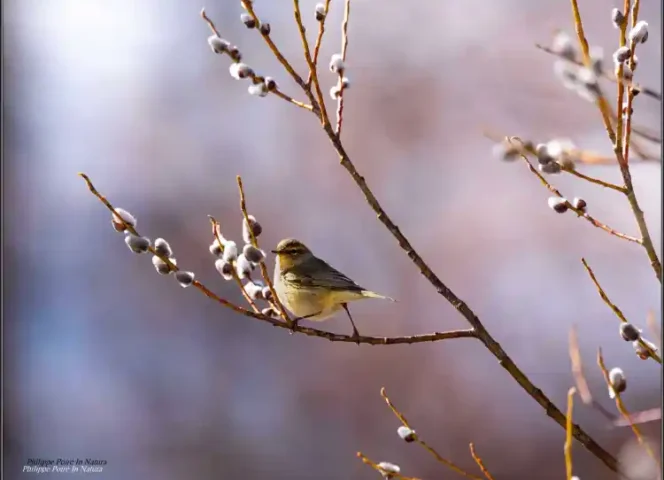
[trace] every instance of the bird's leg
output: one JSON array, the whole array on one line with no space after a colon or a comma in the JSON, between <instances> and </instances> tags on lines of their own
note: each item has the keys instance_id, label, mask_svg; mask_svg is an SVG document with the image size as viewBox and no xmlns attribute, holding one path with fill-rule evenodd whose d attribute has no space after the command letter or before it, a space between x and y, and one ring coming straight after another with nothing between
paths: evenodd
<instances>
[{"instance_id":1,"label":"bird's leg","mask_svg":"<svg viewBox=\"0 0 664 480\"><path fill-rule=\"evenodd\" d=\"M342 306L346 312L350 320L353 329L353 333L351 338L355 339L357 344L359 345L359 338L360 336L358 331L355 325L351 315L348 307L346 303L343 303Z\"/></svg>"}]
</instances>

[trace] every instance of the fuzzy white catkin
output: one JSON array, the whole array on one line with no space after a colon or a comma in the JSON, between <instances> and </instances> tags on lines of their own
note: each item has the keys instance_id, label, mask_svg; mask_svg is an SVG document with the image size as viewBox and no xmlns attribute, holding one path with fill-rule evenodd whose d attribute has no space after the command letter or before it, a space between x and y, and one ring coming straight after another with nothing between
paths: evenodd
<instances>
[{"instance_id":1,"label":"fuzzy white catkin","mask_svg":"<svg viewBox=\"0 0 664 480\"><path fill-rule=\"evenodd\" d=\"M208 37L208 43L214 53L221 54L227 52L230 46L229 42L221 38L216 35L211 35L213 36Z\"/></svg>"},{"instance_id":2,"label":"fuzzy white catkin","mask_svg":"<svg viewBox=\"0 0 664 480\"><path fill-rule=\"evenodd\" d=\"M342 54L334 54L331 58L329 66L330 70L334 73L342 74L345 69L345 67L343 59L341 55Z\"/></svg>"},{"instance_id":3,"label":"fuzzy white catkin","mask_svg":"<svg viewBox=\"0 0 664 480\"><path fill-rule=\"evenodd\" d=\"M239 62L234 62L229 67L229 71L232 77L238 80L243 79L249 77L253 75L253 70L247 65L243 63Z\"/></svg>"},{"instance_id":4,"label":"fuzzy white catkin","mask_svg":"<svg viewBox=\"0 0 664 480\"><path fill-rule=\"evenodd\" d=\"M376 465L381 469L381 470L387 473L394 473L398 474L401 471L399 466L391 463L389 462L381 462Z\"/></svg>"},{"instance_id":5,"label":"fuzzy white catkin","mask_svg":"<svg viewBox=\"0 0 664 480\"><path fill-rule=\"evenodd\" d=\"M641 20L631 29L628 35L630 42L639 43L645 43L648 38L648 23L642 20Z\"/></svg>"},{"instance_id":6,"label":"fuzzy white catkin","mask_svg":"<svg viewBox=\"0 0 664 480\"><path fill-rule=\"evenodd\" d=\"M215 261L215 268L224 279L224 280L228 281L233 279L233 268L232 264L227 262L220 258Z\"/></svg>"},{"instance_id":7,"label":"fuzzy white catkin","mask_svg":"<svg viewBox=\"0 0 664 480\"><path fill-rule=\"evenodd\" d=\"M233 241L227 241L224 245L224 250L222 255L222 259L226 262L230 263L236 260L238 255L238 249L237 244Z\"/></svg>"},{"instance_id":8,"label":"fuzzy white catkin","mask_svg":"<svg viewBox=\"0 0 664 480\"><path fill-rule=\"evenodd\" d=\"M125 242L129 249L136 253L144 253L149 250L150 244L150 240L146 237L141 237L130 233L125 236Z\"/></svg>"},{"instance_id":9,"label":"fuzzy white catkin","mask_svg":"<svg viewBox=\"0 0 664 480\"><path fill-rule=\"evenodd\" d=\"M120 208L115 208L115 214L113 214L113 220L117 223L122 223L122 221L132 227L136 227L137 221L135 217L131 213L124 209Z\"/></svg>"},{"instance_id":10,"label":"fuzzy white catkin","mask_svg":"<svg viewBox=\"0 0 664 480\"><path fill-rule=\"evenodd\" d=\"M236 270L238 275L240 279L244 279L250 277L252 269L251 264L247 258L242 254L238 256L236 263Z\"/></svg>"},{"instance_id":11,"label":"fuzzy white catkin","mask_svg":"<svg viewBox=\"0 0 664 480\"><path fill-rule=\"evenodd\" d=\"M264 252L250 244L248 244L243 247L243 256L250 262L254 264L260 263L264 260L265 256Z\"/></svg>"},{"instance_id":12,"label":"fuzzy white catkin","mask_svg":"<svg viewBox=\"0 0 664 480\"><path fill-rule=\"evenodd\" d=\"M155 250L160 256L170 257L174 254L169 244L166 240L162 238L155 239L154 246Z\"/></svg>"},{"instance_id":13,"label":"fuzzy white catkin","mask_svg":"<svg viewBox=\"0 0 664 480\"><path fill-rule=\"evenodd\" d=\"M175 273L175 277L181 287L186 288L193 284L195 276L193 272L179 270Z\"/></svg>"}]
</instances>

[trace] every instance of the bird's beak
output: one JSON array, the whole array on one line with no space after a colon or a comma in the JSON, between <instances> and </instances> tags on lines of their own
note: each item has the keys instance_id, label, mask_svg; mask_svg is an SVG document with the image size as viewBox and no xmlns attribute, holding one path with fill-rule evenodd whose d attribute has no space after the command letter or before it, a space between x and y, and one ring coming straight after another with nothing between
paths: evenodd
<instances>
[{"instance_id":1,"label":"bird's beak","mask_svg":"<svg viewBox=\"0 0 664 480\"><path fill-rule=\"evenodd\" d=\"M271 250L271 253L276 254L280 253L276 250Z\"/></svg>"}]
</instances>

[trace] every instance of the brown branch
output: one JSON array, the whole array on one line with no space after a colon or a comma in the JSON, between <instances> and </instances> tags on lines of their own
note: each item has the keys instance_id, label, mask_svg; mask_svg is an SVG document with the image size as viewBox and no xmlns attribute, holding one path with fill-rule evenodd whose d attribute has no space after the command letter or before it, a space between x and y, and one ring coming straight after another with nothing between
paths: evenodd
<instances>
[{"instance_id":1,"label":"brown branch","mask_svg":"<svg viewBox=\"0 0 664 480\"><path fill-rule=\"evenodd\" d=\"M646 318L646 323L656 344L657 348L661 349L661 331L656 322L654 313L652 310L648 310Z\"/></svg>"},{"instance_id":2,"label":"brown branch","mask_svg":"<svg viewBox=\"0 0 664 480\"><path fill-rule=\"evenodd\" d=\"M587 383L584 372L575 326L570 329L569 340L569 351L571 363L571 367L577 390L583 403L590 406L596 410L612 423L616 421L616 416L611 413L600 403L593 398Z\"/></svg>"},{"instance_id":3,"label":"brown branch","mask_svg":"<svg viewBox=\"0 0 664 480\"><path fill-rule=\"evenodd\" d=\"M639 244L643 244L641 240L635 237L630 236L615 230L603 223L599 221L581 209L576 208L566 199L566 204L569 210L574 212L581 218L585 219L594 226L603 230L612 235L627 241ZM521 154L522 157L530 171L536 176L547 189L555 195L561 198L565 198L560 191L551 185L533 166L525 155ZM511 137L509 141L516 140L520 142L522 141L516 137Z\"/></svg>"},{"instance_id":4,"label":"brown branch","mask_svg":"<svg viewBox=\"0 0 664 480\"><path fill-rule=\"evenodd\" d=\"M278 97L306 110L311 111L315 113L315 109L313 105L308 105L302 102L296 100L290 96L282 92L277 88L269 93L271 93ZM208 25L210 29L217 37L221 37L219 32L214 23L207 15L204 8L200 12L201 17ZM256 74L252 72L251 78L254 83L258 82ZM265 38L271 42L271 39L265 34L261 33ZM258 18L253 13L254 21L259 22ZM283 60L288 63L286 59L282 56Z\"/></svg>"},{"instance_id":5,"label":"brown branch","mask_svg":"<svg viewBox=\"0 0 664 480\"><path fill-rule=\"evenodd\" d=\"M573 424L572 420L573 408L573 397L577 390L573 387L568 390L568 403L566 419L566 434L564 446L564 452L566 471L566 480L572 480L573 476L572 451L572 436Z\"/></svg>"},{"instance_id":6,"label":"brown branch","mask_svg":"<svg viewBox=\"0 0 664 480\"><path fill-rule=\"evenodd\" d=\"M432 447L427 444L419 435L415 434L415 441L421 445L426 450L439 462L462 476L476 480L483 480L482 478L467 472L443 457ZM385 388L383 387L380 392L382 397L395 415L401 422L406 427L414 431L402 413L395 407L387 396Z\"/></svg>"},{"instance_id":7,"label":"brown branch","mask_svg":"<svg viewBox=\"0 0 664 480\"><path fill-rule=\"evenodd\" d=\"M240 307L217 295L199 281L195 280L192 285L200 291L207 297L228 308L242 315L269 323L273 326L286 329L309 336L323 338L330 341L350 343L361 343L373 345L384 345L411 344L461 338L477 338L476 334L472 329L456 330L419 335L395 337L375 337L365 336L353 337L346 335L340 335L329 332L301 326L292 326L288 323L273 317L268 316ZM78 173L84 180L90 192L102 202L132 234L140 236L136 229L125 222L116 214L116 210L108 200L98 192L87 175L83 173ZM158 254L153 247L149 247L150 253L159 257L174 271L180 270L169 258Z\"/></svg>"},{"instance_id":8,"label":"brown branch","mask_svg":"<svg viewBox=\"0 0 664 480\"><path fill-rule=\"evenodd\" d=\"M625 188L621 186L617 185L592 177L586 175L579 172L575 169L563 168L563 171L584 180L597 185L624 193L625 192Z\"/></svg>"},{"instance_id":9,"label":"brown branch","mask_svg":"<svg viewBox=\"0 0 664 480\"><path fill-rule=\"evenodd\" d=\"M329 119L326 108L325 101L319 82L316 65L314 65L308 41L306 35L306 30L302 21L299 0L293 0L293 9L296 22L301 39L305 57L309 70L318 101L318 106L320 110L320 119L323 124L329 123ZM310 86L302 82L301 87L313 97ZM314 104L313 99L311 104Z\"/></svg>"},{"instance_id":10,"label":"brown branch","mask_svg":"<svg viewBox=\"0 0 664 480\"><path fill-rule=\"evenodd\" d=\"M615 142L615 149L623 152L623 121L624 117L622 112L625 83L623 80L624 69L624 65L622 62L618 64L616 71L617 85L617 97L616 114L615 118L617 124L616 128L617 136ZM626 41L626 35L627 21L625 17L619 29L619 46L621 47L625 45ZM630 0L624 0L623 10L626 16L628 11L629 12ZM629 142L626 138L625 142Z\"/></svg>"},{"instance_id":11,"label":"brown branch","mask_svg":"<svg viewBox=\"0 0 664 480\"><path fill-rule=\"evenodd\" d=\"M482 472L487 480L495 480L486 468L482 460L475 450L474 444L471 442L469 445L471 455Z\"/></svg>"},{"instance_id":12,"label":"brown branch","mask_svg":"<svg viewBox=\"0 0 664 480\"><path fill-rule=\"evenodd\" d=\"M630 414L628 418L617 418L613 423L614 426L619 427L631 426L633 424L637 424L646 423L654 421L658 421L662 419L662 412L661 408L654 408L652 409L646 410Z\"/></svg>"},{"instance_id":13,"label":"brown branch","mask_svg":"<svg viewBox=\"0 0 664 480\"><path fill-rule=\"evenodd\" d=\"M341 28L342 32L341 37L341 56L343 61L345 62L346 58L348 43L348 26L350 11L350 0L345 0L344 14ZM344 94L345 88L341 78L343 77L340 73L339 78L339 95L337 103L337 110L336 115L337 119L335 132L340 137L343 119L344 99Z\"/></svg>"},{"instance_id":14,"label":"brown branch","mask_svg":"<svg viewBox=\"0 0 664 480\"><path fill-rule=\"evenodd\" d=\"M562 58L578 66L584 66L583 62L576 59L572 60L563 56L549 47L536 43L534 47L556 57ZM648 96L656 100L661 101L662 99L662 94L650 88L640 85L634 85L643 95ZM602 77L608 79L614 83L618 83L617 77L613 74L606 71L601 72Z\"/></svg>"},{"instance_id":15,"label":"brown branch","mask_svg":"<svg viewBox=\"0 0 664 480\"><path fill-rule=\"evenodd\" d=\"M260 34L277 60L281 63L284 68L305 93L307 96L312 106L312 111L317 117L319 114L319 106L316 100L300 75L296 72L294 68L281 52L272 39L269 33L259 29ZM253 2L251 1L240 0L243 7L259 26L261 22L253 7Z\"/></svg>"},{"instance_id":16,"label":"brown branch","mask_svg":"<svg viewBox=\"0 0 664 480\"><path fill-rule=\"evenodd\" d=\"M580 14L578 7L577 0L571 0L572 9L576 32L578 37L579 43L581 47L583 63L585 67L590 68L591 64L591 59L589 53L589 47L587 39L586 39ZM596 103L601 113L605 128L612 143L616 144L616 136L611 123L611 110L607 100L601 91L598 85L598 94ZM617 162L622 163L622 153Z\"/></svg>"},{"instance_id":17,"label":"brown branch","mask_svg":"<svg viewBox=\"0 0 664 480\"><path fill-rule=\"evenodd\" d=\"M611 117L612 113L607 100L600 91L596 103L601 113L605 128L614 147L614 149L625 185L627 199L634 214L640 232L642 237L641 243L646 251L653 269L659 282L662 283L662 270L660 261L656 253L645 219L644 214L640 207L635 194L628 162L620 145L619 139L623 133L619 131L616 136L611 123ZM588 43L584 34L582 21L578 7L577 0L571 0L572 10L576 29L583 56L583 62L588 68L591 62L589 54ZM622 104L619 102L618 108L622 109ZM623 114L620 111L619 116Z\"/></svg>"},{"instance_id":18,"label":"brown branch","mask_svg":"<svg viewBox=\"0 0 664 480\"><path fill-rule=\"evenodd\" d=\"M455 295L437 276L410 243L405 236L384 210L369 187L364 177L360 175L341 142L330 125L323 125L324 130L333 147L338 154L341 166L346 170L363 194L369 206L375 213L378 219L398 242L400 246L422 274L442 297L446 299L467 321L476 333L477 337L510 375L523 389L527 394L533 398L558 425L565 428L565 416L538 387L534 385L526 375L513 361L498 342L491 335L478 317L465 302ZM574 437L609 468L615 472L619 468L616 459L599 445L583 430L577 426L574 430Z\"/></svg>"},{"instance_id":19,"label":"brown branch","mask_svg":"<svg viewBox=\"0 0 664 480\"><path fill-rule=\"evenodd\" d=\"M268 287L271 293L273 302L277 305L277 312L285 322L292 325L293 323L280 300L277 294L266 267L264 261L260 261L259 265L264 282ZM258 249L260 248L256 237L253 231L247 210L246 204L246 200L241 177L238 175L236 179L239 191L240 201L240 208L250 236L251 244Z\"/></svg>"},{"instance_id":20,"label":"brown branch","mask_svg":"<svg viewBox=\"0 0 664 480\"><path fill-rule=\"evenodd\" d=\"M319 28L313 52L313 57L312 62L315 68L317 68L318 57L323 37L325 30L325 24L329 10L331 0L325 0L324 7L324 17L319 23ZM309 86L311 85L312 77L312 72L310 71L306 84Z\"/></svg>"},{"instance_id":21,"label":"brown branch","mask_svg":"<svg viewBox=\"0 0 664 480\"><path fill-rule=\"evenodd\" d=\"M586 260L583 257L581 260L589 275L599 294L602 299L620 320L622 322L629 323L622 311L608 297L604 290L599 283L593 271L589 266ZM658 363L662 365L662 360L656 351L641 338L639 338L639 344L649 352L650 357Z\"/></svg>"},{"instance_id":22,"label":"brown branch","mask_svg":"<svg viewBox=\"0 0 664 480\"><path fill-rule=\"evenodd\" d=\"M272 92L274 95L287 101L299 107L309 111L313 112L313 109L312 105L306 104L302 102L296 100L284 93L277 89Z\"/></svg>"},{"instance_id":23,"label":"brown branch","mask_svg":"<svg viewBox=\"0 0 664 480\"><path fill-rule=\"evenodd\" d=\"M661 464L658 455L655 454L648 442L646 442L638 426L631 421L631 417L621 397L621 394L613 388L608 371L605 365L601 348L598 350L597 361L598 365L602 372L608 387L613 391L617 408L629 424L639 444L641 444L649 455L661 469Z\"/></svg>"},{"instance_id":24,"label":"brown branch","mask_svg":"<svg viewBox=\"0 0 664 480\"><path fill-rule=\"evenodd\" d=\"M243 296L252 308L254 312L259 313L260 311L254 302L248 294L246 290L244 285L238 275L236 268L233 268L233 278L240 290ZM218 222L215 218L210 215L208 215L210 222L211 222L213 235L223 253L224 246L219 235L220 226Z\"/></svg>"}]
</instances>

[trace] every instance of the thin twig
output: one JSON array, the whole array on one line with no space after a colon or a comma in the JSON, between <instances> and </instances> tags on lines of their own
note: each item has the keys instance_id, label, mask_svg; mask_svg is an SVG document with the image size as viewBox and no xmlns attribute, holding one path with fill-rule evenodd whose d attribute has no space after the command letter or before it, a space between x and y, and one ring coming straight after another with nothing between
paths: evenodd
<instances>
[{"instance_id":1,"label":"thin twig","mask_svg":"<svg viewBox=\"0 0 664 480\"><path fill-rule=\"evenodd\" d=\"M546 53L562 58L575 64L578 66L584 66L583 62L575 59L574 60L564 57L558 52L555 51L549 47L536 43L535 46L536 48L545 52ZM639 89L643 95L648 96L656 100L661 101L662 99L662 94L658 92L653 89L639 85L634 86ZM603 77L615 83L619 82L615 75L607 71L603 71L602 74Z\"/></svg>"},{"instance_id":2,"label":"thin twig","mask_svg":"<svg viewBox=\"0 0 664 480\"><path fill-rule=\"evenodd\" d=\"M577 214L577 216L586 220L594 226L618 238L638 244L642 244L641 240L635 237L630 236L615 230L601 222L582 210L574 207L567 199L566 204L569 210L571 210ZM558 189L554 187L535 169L526 156L522 154L522 157L530 171L536 176L547 189L555 195L561 198L565 198ZM521 141L515 137L511 137L509 141L516 140Z\"/></svg>"},{"instance_id":3,"label":"thin twig","mask_svg":"<svg viewBox=\"0 0 664 480\"><path fill-rule=\"evenodd\" d=\"M419 335L395 337L373 337L365 336L353 337L346 335L340 335L329 332L301 326L293 326L279 319L248 310L234 304L216 294L199 281L195 280L192 285L209 298L226 307L242 315L269 323L273 326L286 329L309 336L323 338L330 341L350 343L361 343L373 345L383 345L412 344L462 338L478 338L473 329L456 330ZM86 183L88 189L96 197L115 215L118 221L123 223L124 227L134 235L141 236L133 227L124 222L110 202L102 195L96 189L87 175L83 173L79 173ZM150 253L159 257L174 271L179 271L178 267L167 257L160 255L153 247L149 247Z\"/></svg>"},{"instance_id":4,"label":"thin twig","mask_svg":"<svg viewBox=\"0 0 664 480\"><path fill-rule=\"evenodd\" d=\"M619 427L631 426L631 424L639 424L646 423L654 421L658 421L662 419L662 408L652 408L654 409L645 410L640 412L632 413L626 418L621 417L616 419L613 423L614 426Z\"/></svg>"},{"instance_id":5,"label":"thin twig","mask_svg":"<svg viewBox=\"0 0 664 480\"><path fill-rule=\"evenodd\" d=\"M312 62L315 68L317 68L318 60L319 53L322 42L323 37L325 30L325 24L329 11L331 0L325 0L324 5L323 19L319 23L319 28L313 51L313 57ZM311 86L312 76L312 72L310 71L306 82L307 86Z\"/></svg>"},{"instance_id":6,"label":"thin twig","mask_svg":"<svg viewBox=\"0 0 664 480\"><path fill-rule=\"evenodd\" d=\"M487 480L495 480L486 468L481 458L477 453L473 444L472 441L469 445L471 455L482 472Z\"/></svg>"},{"instance_id":7,"label":"thin twig","mask_svg":"<svg viewBox=\"0 0 664 480\"><path fill-rule=\"evenodd\" d=\"M260 311L256 305L247 292L244 285L238 275L236 268L233 268L233 276L234 280L238 286L242 294L245 299L256 313L259 313ZM210 222L211 222L213 235L219 246L223 253L224 246L219 235L220 226L218 222L215 218L210 215L208 215Z\"/></svg>"},{"instance_id":8,"label":"thin twig","mask_svg":"<svg viewBox=\"0 0 664 480\"><path fill-rule=\"evenodd\" d=\"M594 178L577 171L576 169L563 168L564 171L572 175L589 182L597 185L624 193L625 189L624 187L607 182L600 179Z\"/></svg>"},{"instance_id":9,"label":"thin twig","mask_svg":"<svg viewBox=\"0 0 664 480\"><path fill-rule=\"evenodd\" d=\"M314 112L314 106L303 103L296 100L290 96L277 89L271 92L276 96L289 102L301 108ZM210 29L217 37L221 37L221 36L213 21L208 16L203 8L200 13L200 14L203 19L208 25ZM251 78L255 84L258 80L255 74L252 74ZM254 21L259 22L258 18L254 15ZM282 56L284 62L288 63L286 59ZM267 36L267 40L272 41ZM295 73L293 69L293 72L291 74ZM297 80L297 78L293 77Z\"/></svg>"},{"instance_id":10,"label":"thin twig","mask_svg":"<svg viewBox=\"0 0 664 480\"><path fill-rule=\"evenodd\" d=\"M312 106L312 112L318 116L319 114L319 106L316 100L300 75L296 72L294 68L281 52L272 39L269 34L260 29L259 32L273 54L298 85L306 94ZM241 3L242 6L259 26L261 22L253 7L252 1L246 1L242 0Z\"/></svg>"},{"instance_id":11,"label":"thin twig","mask_svg":"<svg viewBox=\"0 0 664 480\"><path fill-rule=\"evenodd\" d=\"M656 322L654 313L652 310L648 310L646 317L646 323L653 337L656 347L661 350L661 331Z\"/></svg>"},{"instance_id":12,"label":"thin twig","mask_svg":"<svg viewBox=\"0 0 664 480\"><path fill-rule=\"evenodd\" d=\"M573 408L573 397L577 390L573 387L568 390L568 401L566 421L566 434L564 446L564 452L566 471L566 480L572 480L573 476L572 451L572 436L573 424L572 420Z\"/></svg>"},{"instance_id":13,"label":"thin twig","mask_svg":"<svg viewBox=\"0 0 664 480\"><path fill-rule=\"evenodd\" d=\"M596 103L601 113L605 128L614 147L614 151L622 174L626 191L625 194L636 219L638 227L642 237L641 243L646 251L653 269L659 282L662 283L662 269L661 264L654 247L645 219L644 214L640 207L636 197L632 181L631 174L628 163L619 144L611 123L611 117L612 113L607 100L600 91ZM582 51L584 64L589 67L591 63L588 44L583 30L583 26L577 2L577 0L571 0L572 9L575 26ZM618 132L618 137L622 136L622 132ZM620 103L617 108L623 108Z\"/></svg>"},{"instance_id":14,"label":"thin twig","mask_svg":"<svg viewBox=\"0 0 664 480\"><path fill-rule=\"evenodd\" d=\"M259 265L263 279L271 292L272 298L277 307L277 312L285 322L291 324L293 323L280 300L277 294L266 267L264 261L260 261ZM238 175L236 179L239 191L240 201L240 207L244 220L247 225L247 229L250 236L251 243L255 248L260 249L258 242L253 230L250 226L251 224L247 210L246 204L246 200L241 177Z\"/></svg>"},{"instance_id":15,"label":"thin twig","mask_svg":"<svg viewBox=\"0 0 664 480\"><path fill-rule=\"evenodd\" d=\"M622 62L618 64L616 71L617 87L616 123L616 130L617 134L615 142L615 149L623 152L623 121L624 117L622 112L625 83L623 80L624 69L624 65ZM619 46L622 47L626 44L626 36L627 20L625 19L619 27ZM626 16L628 11L629 13L630 0L624 0L624 11Z\"/></svg>"},{"instance_id":16,"label":"thin twig","mask_svg":"<svg viewBox=\"0 0 664 480\"><path fill-rule=\"evenodd\" d=\"M323 125L329 123L329 119L326 108L325 101L320 85L317 72L317 68L313 62L309 45L306 35L306 30L302 21L299 0L293 0L293 5L294 15L301 39L305 57L310 73L318 101L318 106L320 109L320 119ZM301 87L311 95L311 88L303 82L302 83Z\"/></svg>"},{"instance_id":17,"label":"thin twig","mask_svg":"<svg viewBox=\"0 0 664 480\"><path fill-rule=\"evenodd\" d=\"M589 52L589 47L587 39L586 39L580 14L577 2L577 0L571 0L573 14L575 27L582 53L583 63L589 69L591 65L591 60ZM601 113L605 128L612 143L616 144L616 136L611 123L611 109L607 100L598 85L597 87L598 93L596 103ZM622 159L618 157L618 162L621 163Z\"/></svg>"},{"instance_id":18,"label":"thin twig","mask_svg":"<svg viewBox=\"0 0 664 480\"><path fill-rule=\"evenodd\" d=\"M617 305L614 304L608 297L604 290L599 283L593 271L584 258L581 259L581 260L589 275L599 294L602 299L620 320L622 322L629 323L626 317ZM662 365L662 360L658 353L643 340L644 339L639 338L639 344L649 352L650 357L658 363Z\"/></svg>"},{"instance_id":19,"label":"thin twig","mask_svg":"<svg viewBox=\"0 0 664 480\"><path fill-rule=\"evenodd\" d=\"M279 90L274 90L272 93L278 97L283 99L299 107L309 111L313 111L313 109L312 105L306 104L302 102L296 100L284 93Z\"/></svg>"},{"instance_id":20,"label":"thin twig","mask_svg":"<svg viewBox=\"0 0 664 480\"><path fill-rule=\"evenodd\" d=\"M323 124L323 128L338 156L341 165L349 174L360 190L364 195L369 206L374 212L379 220L396 240L401 248L411 260L421 273L440 295L448 301L467 321L475 332L478 338L501 365L523 389L528 395L532 397L557 424L565 429L565 416L559 408L537 387L530 380L527 376L514 362L489 332L479 318L466 303L462 300L448 287L438 277L415 249L382 207L368 185L365 179L358 171L340 140L330 125ZM618 464L616 459L604 449L581 428L575 427L574 436L581 444L613 471L618 471Z\"/></svg>"},{"instance_id":21,"label":"thin twig","mask_svg":"<svg viewBox=\"0 0 664 480\"><path fill-rule=\"evenodd\" d=\"M361 459L363 463L367 464L377 471L385 478L393 478L401 480L421 480L414 477L407 477L398 473L393 472L389 472L380 467L377 463L371 460L367 457L361 452L357 452L357 457Z\"/></svg>"},{"instance_id":22,"label":"thin twig","mask_svg":"<svg viewBox=\"0 0 664 480\"><path fill-rule=\"evenodd\" d=\"M597 362L602 372L608 387L613 391L617 408L629 424L639 444L641 444L649 455L657 464L661 469L661 464L658 455L655 454L650 445L644 438L638 426L631 421L631 417L621 397L621 394L613 388L608 371L605 365L601 348L598 349Z\"/></svg>"},{"instance_id":23,"label":"thin twig","mask_svg":"<svg viewBox=\"0 0 664 480\"><path fill-rule=\"evenodd\" d=\"M341 56L343 61L346 61L348 42L348 27L350 11L350 0L345 0L344 13L341 30ZM337 119L335 132L339 136L341 133L343 119L344 99L344 94L345 88L342 79L343 75L339 74L339 96L337 102L337 110L336 115Z\"/></svg>"},{"instance_id":24,"label":"thin twig","mask_svg":"<svg viewBox=\"0 0 664 480\"><path fill-rule=\"evenodd\" d=\"M430 446L416 434L414 440L418 443L432 455L436 458L436 460L457 473L465 477L477 480L483 480L482 478L469 473L465 471L450 461L441 456L434 448ZM385 388L383 387L380 392L381 396L395 415L401 422L406 427L412 430L414 430L410 425L404 416L393 404L387 396Z\"/></svg>"},{"instance_id":25,"label":"thin twig","mask_svg":"<svg viewBox=\"0 0 664 480\"><path fill-rule=\"evenodd\" d=\"M616 416L610 412L600 403L593 398L587 383L583 369L583 365L577 339L576 326L571 327L569 337L569 351L571 363L571 368L577 390L583 403L590 406L596 410L612 423L616 421Z\"/></svg>"}]
</instances>

